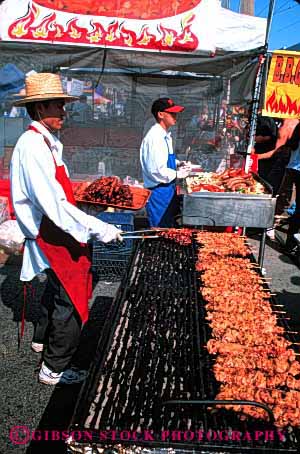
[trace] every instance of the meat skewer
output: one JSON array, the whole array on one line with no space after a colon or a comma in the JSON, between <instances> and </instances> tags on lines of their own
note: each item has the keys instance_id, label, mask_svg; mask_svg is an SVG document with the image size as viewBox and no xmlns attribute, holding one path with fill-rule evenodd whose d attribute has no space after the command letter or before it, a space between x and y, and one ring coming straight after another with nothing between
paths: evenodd
<instances>
[{"instance_id":1,"label":"meat skewer","mask_svg":"<svg viewBox=\"0 0 300 454\"><path fill-rule=\"evenodd\" d=\"M199 272L200 290L205 302L206 318L211 328L213 338L208 341L206 346L208 353L215 356L213 371L217 380L222 384L216 399L235 400L251 400L267 404L273 411L277 427L283 427L287 425L300 426L300 364L296 359L299 354L289 347L299 344L284 339L285 329L278 325L278 316L288 319L284 310L280 310L283 305L271 305L268 300L272 293L264 286L269 279L264 279L255 272L249 257L249 249L244 239L234 234L217 234L209 232L201 232L195 236L201 245L196 266ZM246 406L233 406L229 404L222 407L242 413L242 417L251 416L255 418L266 419L266 414L262 409ZM274 310L271 306L279 308Z\"/></svg>"},{"instance_id":2,"label":"meat skewer","mask_svg":"<svg viewBox=\"0 0 300 454\"><path fill-rule=\"evenodd\" d=\"M130 190L130 186L122 184L121 180L117 177L102 177L92 182L82 193L82 198L88 201L94 202L98 202L109 205L109 204L129 206L133 206L133 195Z\"/></svg>"}]
</instances>

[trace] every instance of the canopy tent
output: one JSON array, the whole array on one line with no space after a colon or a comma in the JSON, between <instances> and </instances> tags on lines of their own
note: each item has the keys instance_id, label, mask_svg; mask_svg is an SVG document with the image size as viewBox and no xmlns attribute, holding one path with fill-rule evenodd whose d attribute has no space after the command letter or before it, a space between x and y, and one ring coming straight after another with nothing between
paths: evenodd
<instances>
[{"instance_id":1,"label":"canopy tent","mask_svg":"<svg viewBox=\"0 0 300 454\"><path fill-rule=\"evenodd\" d=\"M296 51L300 51L300 42L299 42L295 44L285 49L285 50Z\"/></svg>"},{"instance_id":2,"label":"canopy tent","mask_svg":"<svg viewBox=\"0 0 300 454\"><path fill-rule=\"evenodd\" d=\"M39 72L57 72L63 69L71 71L89 72L94 71L95 73L104 71L127 74L133 76L156 76L173 78L180 77L199 79L199 77L216 78L231 79L231 103L238 103L246 101L251 101L253 85L257 63L257 56L264 52L264 48L259 48L248 51L225 53L211 57L186 54L168 54L138 51L76 47L76 53L73 46L46 44L7 42L0 42L1 66L12 63L26 73L31 70Z\"/></svg>"},{"instance_id":3,"label":"canopy tent","mask_svg":"<svg viewBox=\"0 0 300 454\"><path fill-rule=\"evenodd\" d=\"M208 170L214 170L228 164L228 150L245 148L247 133L245 126L253 95L253 88L258 66L258 57L264 50L266 27L266 20L238 14L222 8L219 0L201 0L151 1L132 0L130 11L124 12L129 2L110 0L104 4L88 0L77 1L69 0L5 0L0 6L0 69L12 65L23 74L33 71L60 72L66 90L82 97L81 101L67 106L67 120L61 138L64 143L64 152L73 178L94 177L99 168L122 176L141 178L138 151L143 135L153 120L149 110L154 99L166 94L186 106L173 133L177 154L187 155L186 150L191 150L190 158ZM2 166L6 172L11 151L16 139L29 120L24 108L13 108L14 95L10 92L0 105L0 115L11 115L0 120L0 128L5 131L0 140L0 155L4 156Z\"/></svg>"},{"instance_id":4,"label":"canopy tent","mask_svg":"<svg viewBox=\"0 0 300 454\"><path fill-rule=\"evenodd\" d=\"M5 0L0 7L0 39L4 40L42 42L114 48L188 53L213 53L218 49L227 51L248 50L264 45L265 41L267 21L263 18L249 16L233 12L221 7L221 2L217 0L109 0L101 3L89 0Z\"/></svg>"}]
</instances>

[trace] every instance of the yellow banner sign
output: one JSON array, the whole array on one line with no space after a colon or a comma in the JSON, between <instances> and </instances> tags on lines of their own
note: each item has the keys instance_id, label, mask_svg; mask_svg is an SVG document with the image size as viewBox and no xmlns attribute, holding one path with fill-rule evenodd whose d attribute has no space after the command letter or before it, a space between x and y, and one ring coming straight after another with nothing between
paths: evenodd
<instances>
[{"instance_id":1,"label":"yellow banner sign","mask_svg":"<svg viewBox=\"0 0 300 454\"><path fill-rule=\"evenodd\" d=\"M273 54L269 71L263 110L262 115L283 118L300 118L300 52L280 51L275 51Z\"/></svg>"}]
</instances>

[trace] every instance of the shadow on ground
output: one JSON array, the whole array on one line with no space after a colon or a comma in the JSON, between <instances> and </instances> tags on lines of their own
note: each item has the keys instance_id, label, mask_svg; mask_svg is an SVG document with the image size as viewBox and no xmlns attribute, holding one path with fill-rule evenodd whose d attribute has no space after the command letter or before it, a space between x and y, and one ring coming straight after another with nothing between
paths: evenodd
<instances>
[{"instance_id":1,"label":"shadow on ground","mask_svg":"<svg viewBox=\"0 0 300 454\"><path fill-rule=\"evenodd\" d=\"M1 285L0 289L2 302L12 313L12 320L18 324L22 319L22 315L24 308L24 285L20 280L20 273L22 260L21 256L11 256L0 269L1 281ZM39 304L44 288L45 277L36 277L30 284L26 286L25 309L25 321L34 323L38 320L40 313L40 304Z\"/></svg>"},{"instance_id":2,"label":"shadow on ground","mask_svg":"<svg viewBox=\"0 0 300 454\"><path fill-rule=\"evenodd\" d=\"M53 440L55 437L55 430L59 433L58 437L62 438L62 431L67 431L69 425L74 411L81 387L81 385L77 385L61 386L57 385L52 395L45 411L36 429L37 437L41 434L41 440L32 440L26 451L26 454L54 454L66 454L66 443L62 440ZM101 296L96 298L91 309L89 320L84 327L82 333L79 347L73 359L73 363L83 368L88 368L93 360L95 352L106 316L114 298ZM44 439L49 433L48 439Z\"/></svg>"},{"instance_id":3,"label":"shadow on ground","mask_svg":"<svg viewBox=\"0 0 300 454\"><path fill-rule=\"evenodd\" d=\"M282 305L283 308L288 314L287 320L288 324L292 329L300 332L300 316L299 318L300 310L300 300L299 296L300 290L300 284L298 276L297 279L297 285L299 285L299 292L295 293L289 292L284 290L276 293L276 302L278 305Z\"/></svg>"}]
</instances>

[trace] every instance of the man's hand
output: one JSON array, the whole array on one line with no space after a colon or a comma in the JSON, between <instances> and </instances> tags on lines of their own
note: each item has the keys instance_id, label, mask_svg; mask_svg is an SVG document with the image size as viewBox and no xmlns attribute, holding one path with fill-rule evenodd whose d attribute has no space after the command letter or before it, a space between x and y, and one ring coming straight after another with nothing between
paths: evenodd
<instances>
[{"instance_id":1,"label":"man's hand","mask_svg":"<svg viewBox=\"0 0 300 454\"><path fill-rule=\"evenodd\" d=\"M123 242L123 236L121 234L121 230L120 233L117 233L116 236L115 240L121 242Z\"/></svg>"},{"instance_id":2,"label":"man's hand","mask_svg":"<svg viewBox=\"0 0 300 454\"><path fill-rule=\"evenodd\" d=\"M187 177L189 174L190 172L191 171L183 167L182 168L178 168L180 169L176 172L176 177L179 179L183 179Z\"/></svg>"},{"instance_id":3,"label":"man's hand","mask_svg":"<svg viewBox=\"0 0 300 454\"><path fill-rule=\"evenodd\" d=\"M117 228L113 225L107 224L107 230L105 235L105 239L102 241L106 243L113 241L118 241L122 242L123 240L123 238L121 234L122 232L121 230Z\"/></svg>"},{"instance_id":4,"label":"man's hand","mask_svg":"<svg viewBox=\"0 0 300 454\"><path fill-rule=\"evenodd\" d=\"M185 169L189 171L193 170L192 169L192 165L191 161L181 161L179 164L179 168L181 169Z\"/></svg>"}]
</instances>

